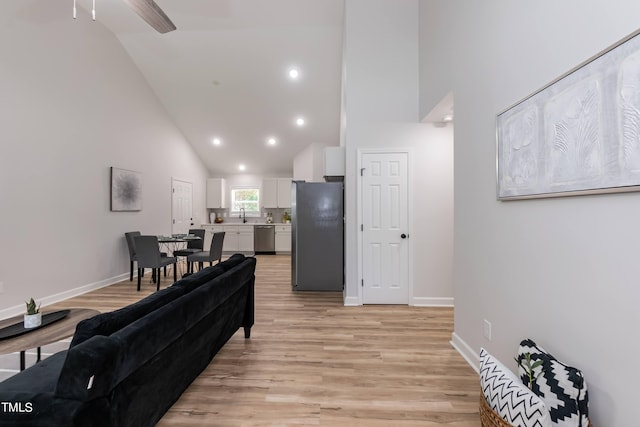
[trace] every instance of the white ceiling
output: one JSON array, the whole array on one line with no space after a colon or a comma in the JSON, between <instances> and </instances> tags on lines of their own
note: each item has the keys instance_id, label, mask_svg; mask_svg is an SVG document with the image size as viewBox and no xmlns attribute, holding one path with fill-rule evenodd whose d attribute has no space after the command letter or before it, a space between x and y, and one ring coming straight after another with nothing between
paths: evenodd
<instances>
[{"instance_id":1,"label":"white ceiling","mask_svg":"<svg viewBox=\"0 0 640 427\"><path fill-rule=\"evenodd\" d=\"M291 175L295 155L312 143L339 145L340 89L344 0L155 0L177 27L176 31L160 35L128 8L122 0L96 0L96 18L116 35L178 126L215 177L239 173L238 167L241 163L247 165L244 173ZM79 6L85 9L80 19L90 19L91 0L77 0ZM286 75L290 66L296 66L302 73L298 81L291 81ZM294 120L303 115L307 122L304 127L297 127ZM271 135L277 139L276 146L268 146L266 140ZM223 141L217 148L211 144L215 136Z\"/></svg>"}]
</instances>

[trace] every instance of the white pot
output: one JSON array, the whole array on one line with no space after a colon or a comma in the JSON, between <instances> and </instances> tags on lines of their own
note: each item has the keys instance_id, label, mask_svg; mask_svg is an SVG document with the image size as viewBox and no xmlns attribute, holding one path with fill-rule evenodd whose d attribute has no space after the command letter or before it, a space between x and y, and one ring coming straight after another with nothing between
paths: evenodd
<instances>
[{"instance_id":1,"label":"white pot","mask_svg":"<svg viewBox=\"0 0 640 427\"><path fill-rule=\"evenodd\" d=\"M34 328L40 326L42 322L42 315L41 313L37 313L33 315L24 314L24 327L28 329L29 328Z\"/></svg>"}]
</instances>

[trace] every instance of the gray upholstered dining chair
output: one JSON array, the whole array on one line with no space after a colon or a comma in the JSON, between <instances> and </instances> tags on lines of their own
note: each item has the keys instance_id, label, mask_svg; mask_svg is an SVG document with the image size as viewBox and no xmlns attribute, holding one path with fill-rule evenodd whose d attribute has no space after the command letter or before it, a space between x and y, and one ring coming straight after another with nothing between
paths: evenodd
<instances>
[{"instance_id":1,"label":"gray upholstered dining chair","mask_svg":"<svg viewBox=\"0 0 640 427\"><path fill-rule=\"evenodd\" d=\"M177 250L173 252L173 256L177 257L181 256L186 257L193 254L198 253L203 251L203 248L205 236L205 229L190 229L188 233L200 238L196 240L188 240L186 248ZM189 273L193 272L190 269L191 264L187 263L187 272Z\"/></svg>"},{"instance_id":2,"label":"gray upholstered dining chair","mask_svg":"<svg viewBox=\"0 0 640 427\"><path fill-rule=\"evenodd\" d=\"M187 256L187 261L188 269L191 268L193 271L193 267L189 267L192 263L198 262L199 266L199 270L203 268L203 263L208 261L210 265L213 265L213 261L221 262L223 243L225 235L225 232L215 232L213 235L210 248L208 252L201 252L197 253Z\"/></svg>"},{"instance_id":3,"label":"gray upholstered dining chair","mask_svg":"<svg viewBox=\"0 0 640 427\"><path fill-rule=\"evenodd\" d=\"M133 281L134 263L137 259L136 252L136 248L134 238L141 235L141 232L137 231L131 232L125 232L125 236L129 252L130 266L130 281ZM160 252L162 257L166 257L168 253L164 252ZM138 271L144 276L144 268ZM166 278L166 266L163 271Z\"/></svg>"},{"instance_id":4,"label":"gray upholstered dining chair","mask_svg":"<svg viewBox=\"0 0 640 427\"><path fill-rule=\"evenodd\" d=\"M130 281L134 280L133 279L134 261L137 261L136 253L136 249L135 245L134 238L142 234L138 231L134 231L132 232L125 232L125 236L129 252L130 266Z\"/></svg>"},{"instance_id":5,"label":"gray upholstered dining chair","mask_svg":"<svg viewBox=\"0 0 640 427\"><path fill-rule=\"evenodd\" d=\"M149 268L153 269L158 291L160 288L160 280L161 282L160 268L173 264L173 268L174 282L177 281L176 261L177 257L163 257L160 252L158 238L154 235L149 236L138 236L134 237L138 267L138 283L137 290L140 291L141 279L142 273L140 270L145 268Z\"/></svg>"}]
</instances>

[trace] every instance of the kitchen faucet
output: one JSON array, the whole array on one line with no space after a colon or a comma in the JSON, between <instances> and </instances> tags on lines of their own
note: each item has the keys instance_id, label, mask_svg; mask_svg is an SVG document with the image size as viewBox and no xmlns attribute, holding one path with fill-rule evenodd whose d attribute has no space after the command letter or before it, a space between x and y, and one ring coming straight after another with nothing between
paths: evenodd
<instances>
[{"instance_id":1,"label":"kitchen faucet","mask_svg":"<svg viewBox=\"0 0 640 427\"><path fill-rule=\"evenodd\" d=\"M246 213L245 208L240 208L240 211L239 218L242 218L244 224L245 223L247 222L246 217Z\"/></svg>"}]
</instances>

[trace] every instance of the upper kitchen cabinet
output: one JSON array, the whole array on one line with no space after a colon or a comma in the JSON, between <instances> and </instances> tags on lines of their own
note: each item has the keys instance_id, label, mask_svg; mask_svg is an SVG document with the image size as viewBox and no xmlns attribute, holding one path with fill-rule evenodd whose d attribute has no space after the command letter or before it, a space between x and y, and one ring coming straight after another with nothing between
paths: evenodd
<instances>
[{"instance_id":1,"label":"upper kitchen cabinet","mask_svg":"<svg viewBox=\"0 0 640 427\"><path fill-rule=\"evenodd\" d=\"M278 206L276 207L283 208L291 208L291 196L292 178L278 178L277 181L278 192L277 195Z\"/></svg>"},{"instance_id":2,"label":"upper kitchen cabinet","mask_svg":"<svg viewBox=\"0 0 640 427\"><path fill-rule=\"evenodd\" d=\"M225 179L217 178L213 178L211 179L207 179L206 191L207 191L206 203L206 207L211 209L222 208L226 208L225 198L225 194L226 184Z\"/></svg>"},{"instance_id":3,"label":"upper kitchen cabinet","mask_svg":"<svg viewBox=\"0 0 640 427\"><path fill-rule=\"evenodd\" d=\"M263 208L291 208L291 190L292 178L265 178L263 181L262 192Z\"/></svg>"}]
</instances>

